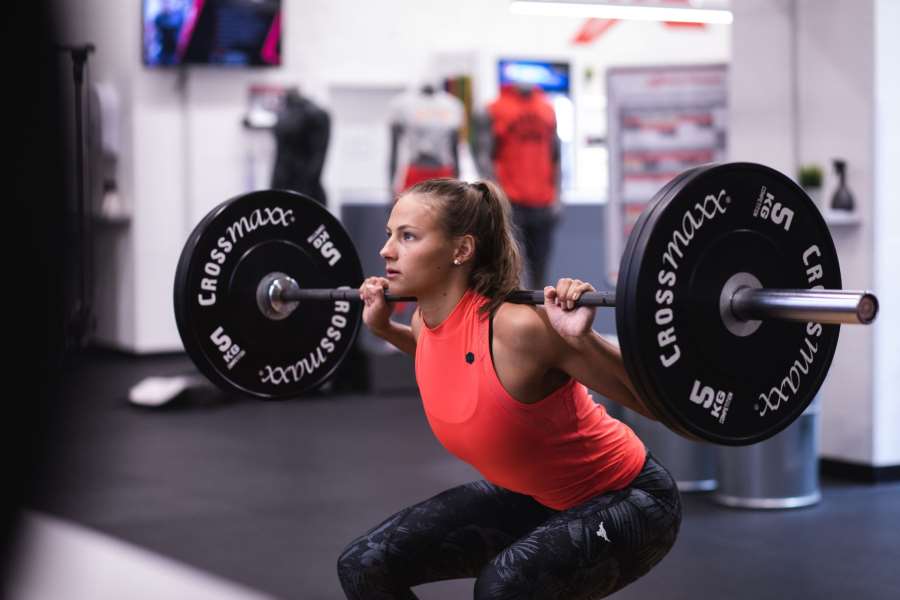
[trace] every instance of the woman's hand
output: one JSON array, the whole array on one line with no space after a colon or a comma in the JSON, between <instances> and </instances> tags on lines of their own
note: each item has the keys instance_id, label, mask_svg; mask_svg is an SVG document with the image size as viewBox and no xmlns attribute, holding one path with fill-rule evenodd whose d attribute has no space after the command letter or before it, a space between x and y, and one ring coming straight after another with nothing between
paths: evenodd
<instances>
[{"instance_id":1,"label":"woman's hand","mask_svg":"<svg viewBox=\"0 0 900 600\"><path fill-rule=\"evenodd\" d=\"M384 291L389 283L387 279L382 277L369 277L363 281L359 289L360 298L364 301L363 320L367 327L376 335L380 335L389 329L391 310L384 298Z\"/></svg>"},{"instance_id":2,"label":"woman's hand","mask_svg":"<svg viewBox=\"0 0 900 600\"><path fill-rule=\"evenodd\" d=\"M556 287L548 286L544 288L544 304L550 323L557 333L565 339L578 338L591 332L596 308L587 306L575 308L574 303L586 292L594 291L594 287L589 283L576 279L564 278L559 280Z\"/></svg>"}]
</instances>

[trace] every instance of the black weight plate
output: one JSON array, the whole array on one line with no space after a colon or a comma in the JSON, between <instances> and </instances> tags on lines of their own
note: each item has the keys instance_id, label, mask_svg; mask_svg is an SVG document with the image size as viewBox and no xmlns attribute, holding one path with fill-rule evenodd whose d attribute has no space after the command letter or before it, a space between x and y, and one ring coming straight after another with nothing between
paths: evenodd
<instances>
[{"instance_id":1,"label":"black weight plate","mask_svg":"<svg viewBox=\"0 0 900 600\"><path fill-rule=\"evenodd\" d=\"M619 281L624 281L623 276L630 264L633 246L649 215L659 199L663 197L670 190L690 173L696 169L690 169L678 174L667 182L656 192L640 215L628 236L623 254L620 259L619 274L617 281L617 290Z\"/></svg>"},{"instance_id":2,"label":"black weight plate","mask_svg":"<svg viewBox=\"0 0 900 600\"><path fill-rule=\"evenodd\" d=\"M716 164L708 163L685 171L677 180L674 185L659 197L636 241L635 248L645 249L648 237L652 234L656 215L668 206L668 202L684 188L690 180ZM658 396L654 394L652 388L646 385L642 390L644 402L652 410L659 421L678 434L695 440L697 438L681 426L679 420L672 415L667 405L659 400ZM638 375L637 380L641 382L648 382L650 374L646 371L644 362L633 358L639 355L641 345L640 338L637 331L632 327L628 339L628 351L623 351L623 355L628 354L633 369ZM633 295L638 288L638 281L640 272L639 261L635 261L635 265L630 272L629 281L633 282L631 286L625 285L626 294L630 294L627 304L633 312L637 305L637 296ZM633 256L641 256L641 251L636 251ZM630 352L631 347L639 350L636 352ZM651 225L647 226L648 221Z\"/></svg>"},{"instance_id":3,"label":"black weight plate","mask_svg":"<svg viewBox=\"0 0 900 600\"><path fill-rule=\"evenodd\" d=\"M747 163L732 163L704 168L672 189L645 223L640 240L635 243L629 277L623 297L627 310L622 325L635 345L628 352L650 402L659 408L678 433L726 445L745 445L765 440L788 426L812 401L826 375L835 351L839 326L765 320L753 334L743 337L730 333L720 317L719 296L726 281L738 272L750 273L768 288L841 288L838 259L828 228L812 201L793 181L768 167Z\"/></svg>"},{"instance_id":4,"label":"black weight plate","mask_svg":"<svg viewBox=\"0 0 900 600\"><path fill-rule=\"evenodd\" d=\"M660 422L684 435L687 435L678 429L678 424L667 417L664 406L659 406L644 388L643 383L645 376L640 371L639 362L632 358L638 345L636 332L628 325L633 322L633 314L634 299L626 297L628 290L634 290L634 285L628 283L634 277L632 265L639 261L634 261L634 248L638 244L647 222L660 207L664 206L670 195L678 190L686 179L711 165L700 165L680 173L658 190L639 217L629 236L621 261L616 290L616 311L617 331L624 364L633 384L647 406Z\"/></svg>"},{"instance_id":5,"label":"black weight plate","mask_svg":"<svg viewBox=\"0 0 900 600\"><path fill-rule=\"evenodd\" d=\"M185 349L201 372L222 388L263 398L290 398L321 385L335 371L352 345L360 326L361 303L338 301L302 301L288 318L276 321L265 316L257 305L257 289L265 276L278 271L295 279L301 287L316 288L358 287L363 278L361 264L351 240L339 222L320 204L305 196L288 191L272 190L245 194L226 201L209 213L193 231L181 254L175 278L174 297L176 320Z\"/></svg>"}]
</instances>

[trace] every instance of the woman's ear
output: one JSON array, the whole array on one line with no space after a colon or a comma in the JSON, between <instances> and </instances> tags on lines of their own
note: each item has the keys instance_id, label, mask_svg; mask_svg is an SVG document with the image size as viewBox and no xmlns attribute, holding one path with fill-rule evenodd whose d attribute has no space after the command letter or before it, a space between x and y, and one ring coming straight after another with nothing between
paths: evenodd
<instances>
[{"instance_id":1,"label":"woman's ear","mask_svg":"<svg viewBox=\"0 0 900 600\"><path fill-rule=\"evenodd\" d=\"M454 264L458 260L460 265L470 261L474 258L475 248L475 241L473 236L469 234L459 237L454 254Z\"/></svg>"}]
</instances>

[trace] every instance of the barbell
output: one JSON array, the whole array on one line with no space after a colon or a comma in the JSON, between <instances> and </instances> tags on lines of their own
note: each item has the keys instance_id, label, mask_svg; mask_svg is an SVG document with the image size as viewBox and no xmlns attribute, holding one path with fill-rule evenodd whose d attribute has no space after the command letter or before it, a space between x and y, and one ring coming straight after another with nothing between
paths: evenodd
<instances>
[{"instance_id":1,"label":"barbell","mask_svg":"<svg viewBox=\"0 0 900 600\"><path fill-rule=\"evenodd\" d=\"M615 290L584 294L578 304L615 308L617 333L627 371L643 401L661 423L687 438L727 445L747 445L767 439L792 423L813 400L827 373L835 351L840 324L869 324L878 312L878 300L871 292L842 290L838 259L827 225L813 202L791 179L772 169L751 162L704 165L681 173L657 192L635 224L625 247ZM344 360L359 330L362 308L357 289L363 278L359 257L346 230L322 205L302 195L281 189L242 194L217 206L194 228L181 254L174 283L175 319L186 350L200 371L223 389L271 399L296 397L323 384ZM542 305L543 291L514 290L506 301ZM415 300L387 294L388 301Z\"/></svg>"}]
</instances>

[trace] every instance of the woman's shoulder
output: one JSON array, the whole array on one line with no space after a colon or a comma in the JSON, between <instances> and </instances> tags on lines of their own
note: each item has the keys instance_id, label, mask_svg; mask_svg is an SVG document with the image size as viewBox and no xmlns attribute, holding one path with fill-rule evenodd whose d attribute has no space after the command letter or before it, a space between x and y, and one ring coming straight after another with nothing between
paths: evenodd
<instances>
[{"instance_id":1,"label":"woman's shoulder","mask_svg":"<svg viewBox=\"0 0 900 600\"><path fill-rule=\"evenodd\" d=\"M551 342L556 337L543 308L524 304L502 303L494 315L493 329L495 338L511 348L534 351Z\"/></svg>"}]
</instances>

